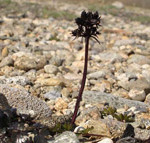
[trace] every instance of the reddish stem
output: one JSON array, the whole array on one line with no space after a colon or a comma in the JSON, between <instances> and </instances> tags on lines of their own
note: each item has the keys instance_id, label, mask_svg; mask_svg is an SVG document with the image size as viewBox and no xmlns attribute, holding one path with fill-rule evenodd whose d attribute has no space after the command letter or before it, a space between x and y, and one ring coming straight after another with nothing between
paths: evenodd
<instances>
[{"instance_id":1,"label":"reddish stem","mask_svg":"<svg viewBox=\"0 0 150 143\"><path fill-rule=\"evenodd\" d=\"M88 58L88 53L89 41L89 37L86 37L85 40L85 55L84 68L82 80L81 86L77 99L74 111L74 115L73 113L71 124L73 125L76 119L79 107L80 103L80 102L82 99L82 95L85 85L87 72Z\"/></svg>"}]
</instances>

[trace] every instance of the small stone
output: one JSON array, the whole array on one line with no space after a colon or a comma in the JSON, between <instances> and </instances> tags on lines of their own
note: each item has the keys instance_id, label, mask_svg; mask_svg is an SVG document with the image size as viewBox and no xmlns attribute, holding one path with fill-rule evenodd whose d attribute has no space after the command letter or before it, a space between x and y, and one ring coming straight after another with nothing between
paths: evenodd
<instances>
[{"instance_id":1,"label":"small stone","mask_svg":"<svg viewBox=\"0 0 150 143\"><path fill-rule=\"evenodd\" d=\"M44 98L47 99L51 100L55 100L60 97L61 97L61 93L59 91L53 90L51 91L50 91L45 94L44 93Z\"/></svg>"},{"instance_id":2,"label":"small stone","mask_svg":"<svg viewBox=\"0 0 150 143\"><path fill-rule=\"evenodd\" d=\"M29 110L29 114L31 117L31 118L35 117L35 113L34 110Z\"/></svg>"},{"instance_id":3,"label":"small stone","mask_svg":"<svg viewBox=\"0 0 150 143\"><path fill-rule=\"evenodd\" d=\"M146 96L145 103L146 103L150 105L150 93Z\"/></svg>"},{"instance_id":4,"label":"small stone","mask_svg":"<svg viewBox=\"0 0 150 143\"><path fill-rule=\"evenodd\" d=\"M130 108L126 111L129 115L132 114L130 115L134 114L138 114L146 112L145 111L139 108L133 107Z\"/></svg>"},{"instance_id":5,"label":"small stone","mask_svg":"<svg viewBox=\"0 0 150 143\"><path fill-rule=\"evenodd\" d=\"M144 78L142 78L136 79L136 76L135 79L132 80L129 79L131 78L125 78L127 77L123 78L121 79L123 80L118 81L118 85L122 87L127 90L136 89L140 90L149 91L150 89L150 85L148 81Z\"/></svg>"},{"instance_id":6,"label":"small stone","mask_svg":"<svg viewBox=\"0 0 150 143\"><path fill-rule=\"evenodd\" d=\"M0 83L5 84L18 84L22 86L24 86L31 83L29 79L23 76L16 76L7 78L3 76L1 77L0 78Z\"/></svg>"},{"instance_id":7,"label":"small stone","mask_svg":"<svg viewBox=\"0 0 150 143\"><path fill-rule=\"evenodd\" d=\"M99 57L100 61L105 62L113 63L118 62L123 62L124 60L124 58L120 55L122 54L116 53L116 51L109 51L105 52L99 53Z\"/></svg>"},{"instance_id":8,"label":"small stone","mask_svg":"<svg viewBox=\"0 0 150 143\"><path fill-rule=\"evenodd\" d=\"M64 61L65 60L61 58L57 56L58 57L54 56L49 60L49 63L58 67L62 65Z\"/></svg>"},{"instance_id":9,"label":"small stone","mask_svg":"<svg viewBox=\"0 0 150 143\"><path fill-rule=\"evenodd\" d=\"M96 121L98 120L89 120L85 123L83 123L79 126L83 126L85 128L89 128L93 127L93 129L89 131L89 134L94 134L101 135L107 137L111 137L111 134L109 129L105 123L100 120Z\"/></svg>"},{"instance_id":10,"label":"small stone","mask_svg":"<svg viewBox=\"0 0 150 143\"><path fill-rule=\"evenodd\" d=\"M132 63L136 63L140 65L149 64L150 64L150 59L147 57L142 55L134 54L136 55L131 55L128 60L127 63L130 63L128 64Z\"/></svg>"},{"instance_id":11,"label":"small stone","mask_svg":"<svg viewBox=\"0 0 150 143\"><path fill-rule=\"evenodd\" d=\"M121 139L120 139L115 143L136 143L136 139L135 139L131 137L126 137Z\"/></svg>"},{"instance_id":12,"label":"small stone","mask_svg":"<svg viewBox=\"0 0 150 143\"><path fill-rule=\"evenodd\" d=\"M61 79L53 78L38 78L36 81L36 83L41 85L44 86L64 86L65 84Z\"/></svg>"},{"instance_id":13,"label":"small stone","mask_svg":"<svg viewBox=\"0 0 150 143\"><path fill-rule=\"evenodd\" d=\"M79 141L76 135L75 134L75 133L68 131L66 131L64 132L55 138L55 141L52 143L79 143ZM51 143L50 141L49 143Z\"/></svg>"},{"instance_id":14,"label":"small stone","mask_svg":"<svg viewBox=\"0 0 150 143\"><path fill-rule=\"evenodd\" d=\"M114 45L117 46L122 46L125 45L123 46L127 45L131 45L135 43L135 40L133 39L126 39L122 40L117 40Z\"/></svg>"},{"instance_id":15,"label":"small stone","mask_svg":"<svg viewBox=\"0 0 150 143\"><path fill-rule=\"evenodd\" d=\"M95 83L94 87L90 90L92 90L96 91L107 92L107 93L111 91L111 85L109 81L103 80L102 81Z\"/></svg>"},{"instance_id":16,"label":"small stone","mask_svg":"<svg viewBox=\"0 0 150 143\"><path fill-rule=\"evenodd\" d=\"M90 79L95 79L104 78L105 77L107 72L105 70L101 70L101 71L94 72L87 75L87 78Z\"/></svg>"},{"instance_id":17,"label":"small stone","mask_svg":"<svg viewBox=\"0 0 150 143\"><path fill-rule=\"evenodd\" d=\"M30 70L24 74L24 75L28 77L28 79L33 80L37 79L36 78L36 70L32 69L34 70Z\"/></svg>"},{"instance_id":18,"label":"small stone","mask_svg":"<svg viewBox=\"0 0 150 143\"><path fill-rule=\"evenodd\" d=\"M28 54L24 54L21 56L16 57L18 58L14 57L17 55L15 53L13 56L15 61L14 66L19 69L27 71L33 69L34 69L38 70L42 68L46 65L46 61L47 62L45 57L44 56L36 55L29 54L27 53Z\"/></svg>"},{"instance_id":19,"label":"small stone","mask_svg":"<svg viewBox=\"0 0 150 143\"><path fill-rule=\"evenodd\" d=\"M79 133L84 130L85 130L85 128L81 126L78 126L74 129L74 133Z\"/></svg>"},{"instance_id":20,"label":"small stone","mask_svg":"<svg viewBox=\"0 0 150 143\"><path fill-rule=\"evenodd\" d=\"M132 100L143 101L145 100L146 96L145 91L143 90L131 89L129 92L129 96Z\"/></svg>"},{"instance_id":21,"label":"small stone","mask_svg":"<svg viewBox=\"0 0 150 143\"><path fill-rule=\"evenodd\" d=\"M62 99L64 98L58 98L55 103L55 109L58 111L65 109L67 109L68 105L68 103L65 103L67 102Z\"/></svg>"},{"instance_id":22,"label":"small stone","mask_svg":"<svg viewBox=\"0 0 150 143\"><path fill-rule=\"evenodd\" d=\"M64 97L69 97L72 90L68 88L63 88L61 92L63 98Z\"/></svg>"},{"instance_id":23,"label":"small stone","mask_svg":"<svg viewBox=\"0 0 150 143\"><path fill-rule=\"evenodd\" d=\"M124 8L124 4L122 2L116 1L112 3L112 7L113 6L118 9L120 9Z\"/></svg>"},{"instance_id":24,"label":"small stone","mask_svg":"<svg viewBox=\"0 0 150 143\"><path fill-rule=\"evenodd\" d=\"M8 56L8 54L9 52L7 47L3 48L1 55L2 53L2 57L4 57Z\"/></svg>"},{"instance_id":25,"label":"small stone","mask_svg":"<svg viewBox=\"0 0 150 143\"><path fill-rule=\"evenodd\" d=\"M14 63L13 59L9 56L7 57L5 57L0 63L0 68L6 66L12 66Z\"/></svg>"},{"instance_id":26,"label":"small stone","mask_svg":"<svg viewBox=\"0 0 150 143\"><path fill-rule=\"evenodd\" d=\"M48 73L53 74L57 74L58 70L59 71L57 67L54 65L45 65L44 68L45 72Z\"/></svg>"},{"instance_id":27,"label":"small stone","mask_svg":"<svg viewBox=\"0 0 150 143\"><path fill-rule=\"evenodd\" d=\"M92 119L97 120L99 120L101 116L101 115L98 108L95 106L93 107L88 107L82 110L80 114L76 119L76 123L75 121L76 124L81 124L79 123L85 122L90 119L91 119L92 116ZM88 105L87 103L86 105Z\"/></svg>"},{"instance_id":28,"label":"small stone","mask_svg":"<svg viewBox=\"0 0 150 143\"><path fill-rule=\"evenodd\" d=\"M80 80L81 78L82 77L78 74L68 73L64 75L64 78L70 80Z\"/></svg>"},{"instance_id":29,"label":"small stone","mask_svg":"<svg viewBox=\"0 0 150 143\"><path fill-rule=\"evenodd\" d=\"M110 138L106 138L102 140L96 143L113 143L113 142Z\"/></svg>"},{"instance_id":30,"label":"small stone","mask_svg":"<svg viewBox=\"0 0 150 143\"><path fill-rule=\"evenodd\" d=\"M134 138L141 140L148 140L150 137L150 130L144 129L146 130L142 129L136 128L134 130L135 134Z\"/></svg>"}]
</instances>

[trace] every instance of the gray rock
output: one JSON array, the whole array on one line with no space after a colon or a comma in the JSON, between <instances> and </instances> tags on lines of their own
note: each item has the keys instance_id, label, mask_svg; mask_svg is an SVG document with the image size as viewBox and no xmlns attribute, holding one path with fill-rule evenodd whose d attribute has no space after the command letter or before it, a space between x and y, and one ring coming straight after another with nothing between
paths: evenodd
<instances>
[{"instance_id":1,"label":"gray rock","mask_svg":"<svg viewBox=\"0 0 150 143\"><path fill-rule=\"evenodd\" d=\"M144 129L134 128L135 135L134 138L141 140L146 140L150 139L150 130Z\"/></svg>"},{"instance_id":2,"label":"gray rock","mask_svg":"<svg viewBox=\"0 0 150 143\"><path fill-rule=\"evenodd\" d=\"M95 79L104 78L106 75L107 74L109 73L105 70L99 70L101 71L94 72L87 75L87 78L90 79Z\"/></svg>"},{"instance_id":3,"label":"gray rock","mask_svg":"<svg viewBox=\"0 0 150 143\"><path fill-rule=\"evenodd\" d=\"M98 107L95 106L93 107L86 108L86 110L82 110L80 113L80 114L76 119L76 123L80 123L90 120L92 116L93 121L94 120L99 120L101 117L101 115L99 111Z\"/></svg>"},{"instance_id":4,"label":"gray rock","mask_svg":"<svg viewBox=\"0 0 150 143\"><path fill-rule=\"evenodd\" d=\"M18 84L24 86L31 83L29 79L27 77L23 76L18 76L6 78L7 77L3 76L1 77L0 78L0 83L3 84Z\"/></svg>"},{"instance_id":5,"label":"gray rock","mask_svg":"<svg viewBox=\"0 0 150 143\"><path fill-rule=\"evenodd\" d=\"M83 123L79 124L85 128L90 127L88 128L93 127L94 127L93 129L89 131L89 134L95 134L110 138L117 138L123 136L124 133L127 127L127 124L123 123L124 122L119 122L119 121L108 118L107 119L103 119L95 120L91 119L85 122L81 122Z\"/></svg>"},{"instance_id":6,"label":"gray rock","mask_svg":"<svg viewBox=\"0 0 150 143\"><path fill-rule=\"evenodd\" d=\"M34 96L31 96L26 90L13 87L8 86L10 85L4 84L0 84L0 93L1 93L7 98L8 104L12 107L17 109L18 114L25 114L34 116L35 119L45 118L49 117L50 118L52 114L52 112L46 103L43 101Z\"/></svg>"},{"instance_id":7,"label":"gray rock","mask_svg":"<svg viewBox=\"0 0 150 143\"><path fill-rule=\"evenodd\" d=\"M61 93L59 91L53 90L51 91L50 91L45 94L44 93L44 98L47 99L51 100L55 100L60 97L61 97Z\"/></svg>"},{"instance_id":8,"label":"gray rock","mask_svg":"<svg viewBox=\"0 0 150 143\"><path fill-rule=\"evenodd\" d=\"M46 73L55 74L59 71L57 67L58 66L52 65L46 65L45 64L44 69Z\"/></svg>"},{"instance_id":9,"label":"gray rock","mask_svg":"<svg viewBox=\"0 0 150 143\"><path fill-rule=\"evenodd\" d=\"M117 40L114 45L114 46L118 46L129 45L135 44L135 40L133 39L129 39L127 40Z\"/></svg>"},{"instance_id":10,"label":"gray rock","mask_svg":"<svg viewBox=\"0 0 150 143\"><path fill-rule=\"evenodd\" d=\"M12 58L9 56L7 57L5 57L0 63L0 68L6 66L13 66L14 62Z\"/></svg>"},{"instance_id":11,"label":"gray rock","mask_svg":"<svg viewBox=\"0 0 150 143\"><path fill-rule=\"evenodd\" d=\"M120 54L115 52L117 51L109 51L105 52L101 53L100 52L99 57L102 62L108 62L112 63L116 62L120 62L124 61L124 58L123 57L119 55Z\"/></svg>"},{"instance_id":12,"label":"gray rock","mask_svg":"<svg viewBox=\"0 0 150 143\"><path fill-rule=\"evenodd\" d=\"M137 109L141 111L142 110L143 112L147 112L147 108L150 108L150 106L149 105L142 102L131 100L115 96L111 95L113 94L108 94L100 92L92 91L85 91L83 95L83 101L86 103L95 103L93 104L100 103L98 104L103 103L107 103L111 106L117 108L124 108L125 104L126 105L129 107L133 107L133 106L137 108Z\"/></svg>"},{"instance_id":13,"label":"gray rock","mask_svg":"<svg viewBox=\"0 0 150 143\"><path fill-rule=\"evenodd\" d=\"M150 92L146 97L145 102L150 105Z\"/></svg>"},{"instance_id":14,"label":"gray rock","mask_svg":"<svg viewBox=\"0 0 150 143\"><path fill-rule=\"evenodd\" d=\"M44 56L36 55L38 56L32 55L27 55L29 54L21 56L17 58L16 59L14 65L16 68L27 71L33 69L34 69L38 70L42 68L46 65L46 61L47 62L45 57Z\"/></svg>"},{"instance_id":15,"label":"gray rock","mask_svg":"<svg viewBox=\"0 0 150 143\"><path fill-rule=\"evenodd\" d=\"M135 75L138 75L136 74L141 73L141 66L143 66L136 63L130 63L132 64L128 64L127 68L125 70L126 73L131 73Z\"/></svg>"},{"instance_id":16,"label":"gray rock","mask_svg":"<svg viewBox=\"0 0 150 143\"><path fill-rule=\"evenodd\" d=\"M144 90L146 93L147 95L150 91L150 85L148 81L144 78L139 78L141 79L133 80L124 80L120 81L122 80L118 81L118 85L122 87L127 90L136 89L140 90Z\"/></svg>"},{"instance_id":17,"label":"gray rock","mask_svg":"<svg viewBox=\"0 0 150 143\"><path fill-rule=\"evenodd\" d=\"M62 65L64 61L64 59L60 57L56 56L53 56L49 61L49 63L58 67Z\"/></svg>"},{"instance_id":18,"label":"gray rock","mask_svg":"<svg viewBox=\"0 0 150 143\"><path fill-rule=\"evenodd\" d=\"M36 76L36 70L32 69L34 70L30 70L24 74L27 78L31 80L35 80Z\"/></svg>"},{"instance_id":19,"label":"gray rock","mask_svg":"<svg viewBox=\"0 0 150 143\"><path fill-rule=\"evenodd\" d=\"M150 83L150 70L148 69L146 69L142 71L142 76L146 78L145 79Z\"/></svg>"},{"instance_id":20,"label":"gray rock","mask_svg":"<svg viewBox=\"0 0 150 143\"><path fill-rule=\"evenodd\" d=\"M131 89L129 93L129 97L133 100L142 101L144 101L146 97L145 91L144 90L132 89Z\"/></svg>"},{"instance_id":21,"label":"gray rock","mask_svg":"<svg viewBox=\"0 0 150 143\"><path fill-rule=\"evenodd\" d=\"M150 59L148 57L141 55L135 54L137 55L131 55L128 60L127 62L130 64L131 63L136 63L140 65L149 64L150 64Z\"/></svg>"},{"instance_id":22,"label":"gray rock","mask_svg":"<svg viewBox=\"0 0 150 143\"><path fill-rule=\"evenodd\" d=\"M67 132L64 132L55 138L55 139L54 143L79 143L79 141L76 135L75 134L75 133L69 131L65 131ZM51 143L50 141L49 143Z\"/></svg>"},{"instance_id":23,"label":"gray rock","mask_svg":"<svg viewBox=\"0 0 150 143\"><path fill-rule=\"evenodd\" d=\"M120 139L115 143L136 143L136 139L131 137L126 137L124 138Z\"/></svg>"}]
</instances>

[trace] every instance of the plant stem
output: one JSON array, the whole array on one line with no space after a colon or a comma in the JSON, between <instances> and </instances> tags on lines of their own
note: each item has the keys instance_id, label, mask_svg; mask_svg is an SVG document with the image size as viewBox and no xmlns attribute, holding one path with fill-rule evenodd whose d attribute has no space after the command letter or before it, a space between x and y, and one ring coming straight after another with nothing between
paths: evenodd
<instances>
[{"instance_id":1,"label":"plant stem","mask_svg":"<svg viewBox=\"0 0 150 143\"><path fill-rule=\"evenodd\" d=\"M80 102L82 99L82 95L85 85L87 72L88 58L88 53L89 41L89 37L86 37L85 40L85 54L84 69L83 74L82 81L79 93L77 99L74 111L72 118L71 124L73 125L77 116L78 111L80 103Z\"/></svg>"}]
</instances>

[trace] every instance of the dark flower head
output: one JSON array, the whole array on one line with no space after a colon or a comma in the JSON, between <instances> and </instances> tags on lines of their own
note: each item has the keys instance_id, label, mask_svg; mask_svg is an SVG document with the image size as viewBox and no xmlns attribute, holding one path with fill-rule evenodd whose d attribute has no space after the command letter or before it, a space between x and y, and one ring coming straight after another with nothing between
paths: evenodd
<instances>
[{"instance_id":1,"label":"dark flower head","mask_svg":"<svg viewBox=\"0 0 150 143\"><path fill-rule=\"evenodd\" d=\"M75 19L75 23L77 24L78 28L73 31L72 30L72 35L76 37L92 37L97 41L98 41L96 37L98 36L96 35L101 34L98 31L98 27L101 26L101 18L98 13L97 11L94 13L90 12L86 12L84 11L81 13L81 17Z\"/></svg>"}]
</instances>

